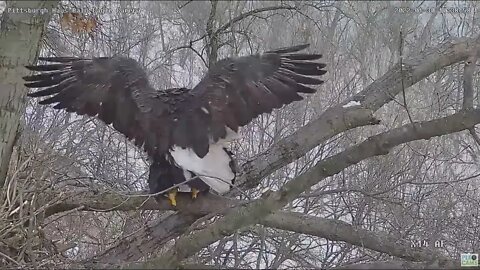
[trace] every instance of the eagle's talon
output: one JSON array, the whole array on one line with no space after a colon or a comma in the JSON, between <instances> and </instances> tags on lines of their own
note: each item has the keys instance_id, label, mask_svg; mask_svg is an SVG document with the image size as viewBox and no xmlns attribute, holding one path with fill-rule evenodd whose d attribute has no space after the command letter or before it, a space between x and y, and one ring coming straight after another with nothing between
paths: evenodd
<instances>
[{"instance_id":1,"label":"eagle's talon","mask_svg":"<svg viewBox=\"0 0 480 270\"><path fill-rule=\"evenodd\" d=\"M171 189L168 193L168 198L170 202L171 205L175 207L177 206L176 197L178 190L177 188L173 188L175 189Z\"/></svg>"},{"instance_id":2,"label":"eagle's talon","mask_svg":"<svg viewBox=\"0 0 480 270\"><path fill-rule=\"evenodd\" d=\"M192 188L191 190L192 196L191 194L192 198L192 199L196 199L200 190L196 189L197 188Z\"/></svg>"}]
</instances>

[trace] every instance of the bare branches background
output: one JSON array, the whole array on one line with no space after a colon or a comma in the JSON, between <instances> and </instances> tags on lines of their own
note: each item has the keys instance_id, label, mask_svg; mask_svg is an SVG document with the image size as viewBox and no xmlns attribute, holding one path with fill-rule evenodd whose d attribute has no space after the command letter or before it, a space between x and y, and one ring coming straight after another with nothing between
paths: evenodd
<instances>
[{"instance_id":1,"label":"bare branches background","mask_svg":"<svg viewBox=\"0 0 480 270\"><path fill-rule=\"evenodd\" d=\"M136 2L62 1L57 8L62 11L80 10L87 15L96 16L101 26L93 38L61 28L59 21L61 13L52 15L40 55L108 56L120 54L134 58L142 64L156 87L194 86L211 63L232 55L243 55L299 43L311 43L310 51L321 51L328 64L327 81L317 94L257 119L242 130L242 137L231 146L242 169L238 182L244 194L234 191L226 197L208 195L193 202L185 196L179 199L178 209L173 209L165 202L157 203L145 194L148 163L145 155L111 128L91 118L72 115L27 101L22 134L17 143L2 193L1 219L5 219L0 230L0 263L9 267L166 267L170 266L228 268L385 268L458 267L460 253L479 252L479 142L473 126L479 122L478 102L479 74L475 65L480 52L478 2L450 2L264 1L140 1ZM345 106L356 100L361 106Z\"/></svg>"}]
</instances>

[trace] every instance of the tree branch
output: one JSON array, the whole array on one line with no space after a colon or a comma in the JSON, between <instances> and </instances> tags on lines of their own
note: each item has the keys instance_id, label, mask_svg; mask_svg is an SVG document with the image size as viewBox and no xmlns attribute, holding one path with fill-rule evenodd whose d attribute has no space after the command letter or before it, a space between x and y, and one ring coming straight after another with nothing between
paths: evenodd
<instances>
[{"instance_id":1,"label":"tree branch","mask_svg":"<svg viewBox=\"0 0 480 270\"><path fill-rule=\"evenodd\" d=\"M285 6L274 6L270 7L267 7L255 9L241 14L220 27L214 32L212 36L216 37L217 36L229 28L234 24L250 16L267 11L280 10L294 10L298 9L297 7Z\"/></svg>"},{"instance_id":2,"label":"tree branch","mask_svg":"<svg viewBox=\"0 0 480 270\"><path fill-rule=\"evenodd\" d=\"M185 231L186 231L193 222L198 219L198 216L184 214L180 215L176 213L159 220L152 226L147 225L141 230L135 233L129 237L120 241L117 245L94 257L82 262L84 266L88 265L89 268L108 268L113 266L111 265L120 265L128 262L140 260L143 257L148 257L154 251L163 246L169 241Z\"/></svg>"},{"instance_id":3,"label":"tree branch","mask_svg":"<svg viewBox=\"0 0 480 270\"><path fill-rule=\"evenodd\" d=\"M412 261L432 261L441 258L444 262L449 260L433 250L424 248L420 249L410 248L408 240L396 239L380 232L374 232L355 227L342 221L328 219L294 212L280 211L267 216L260 224L273 228L290 231L323 238L335 241L341 241L401 258ZM120 242L114 247L95 257L84 262L93 267L117 265L127 262L135 261L149 255L151 251L167 242L183 232L197 219L199 215L184 215L172 214L152 226L148 226ZM214 212L226 209L227 205L232 206L240 203L223 198L223 203L215 197L207 196L198 200L204 200L201 215L207 212ZM141 208L141 202L137 200L132 200L124 205L123 210L135 210ZM86 209L91 209L97 206L102 196L92 197L93 205L89 205L87 198L82 205ZM193 204L187 200L179 200L179 206L187 208ZM157 204L157 210L165 210L162 204ZM109 206L111 201L104 204ZM120 201L121 197L114 200ZM154 206L149 210L155 210Z\"/></svg>"},{"instance_id":4,"label":"tree branch","mask_svg":"<svg viewBox=\"0 0 480 270\"><path fill-rule=\"evenodd\" d=\"M317 119L309 123L291 135L279 141L267 151L261 154L254 159L243 164L242 168L243 174L235 181L243 188L254 188L260 183L262 179L287 164L303 156L313 148L340 133L358 127L377 123L372 114L387 103L393 100L402 90L402 72L404 77L404 85L405 89L411 86L440 69L467 59L473 51L480 51L480 43L477 39L472 38L454 42L447 42L421 55L412 56L403 61L403 72L398 64L362 91L339 105L329 108ZM344 109L343 105L351 101L361 101L362 108L349 107Z\"/></svg>"},{"instance_id":5,"label":"tree branch","mask_svg":"<svg viewBox=\"0 0 480 270\"><path fill-rule=\"evenodd\" d=\"M452 264L455 263L434 250L425 248L411 248L409 240L401 239L397 239L388 234L380 232L375 232L364 229L358 228L340 220L334 220L292 212L280 211L270 215L264 220L259 223L269 227L301 233L309 235L316 236L334 241L342 241L360 247L366 248L411 261L433 261L441 258L444 261L448 261Z\"/></svg>"},{"instance_id":6,"label":"tree branch","mask_svg":"<svg viewBox=\"0 0 480 270\"><path fill-rule=\"evenodd\" d=\"M467 60L464 68L463 85L464 92L463 103L463 108L465 109L469 109L473 108L474 95L473 82L473 75L475 70L477 59L477 53L475 50Z\"/></svg>"},{"instance_id":7,"label":"tree branch","mask_svg":"<svg viewBox=\"0 0 480 270\"><path fill-rule=\"evenodd\" d=\"M75 209L82 207L82 211L108 212L115 211L155 210L177 210L183 213L197 215L204 215L209 213L222 211L226 208L236 206L241 201L235 200L209 193L192 200L190 194L182 193L177 193L177 207L172 207L166 197L160 196L158 202L151 196L144 194L129 194L111 193L105 192L98 194L90 192L86 192L80 195L76 193L71 196L65 196L68 198L59 203L46 207L45 214L45 218L58 213Z\"/></svg>"},{"instance_id":8,"label":"tree branch","mask_svg":"<svg viewBox=\"0 0 480 270\"><path fill-rule=\"evenodd\" d=\"M260 223L266 226L324 238L334 241L343 241L348 243L412 261L428 261L442 256L431 250L418 250L410 248L408 241L402 241L381 233L360 229L341 221L312 216L293 212L280 211L270 215ZM241 202L209 194L201 197L194 201L189 200L186 196L178 201L178 207L185 210L194 208L195 213L184 215L173 214L151 226L147 226L127 239L122 240L119 244L92 259L85 262L98 266L99 263L106 264L118 264L137 260L148 254L157 247L162 245L184 231L200 216L210 213L223 211L227 208L237 205ZM125 201L125 196L120 194L111 194L107 196L101 195L89 195L81 198L80 202L74 203L75 197L67 205L78 208L83 207L82 211L91 211L99 207L107 211L113 208L113 202L120 203ZM170 207L168 203L156 203L153 199L147 204L135 198L124 202L120 210L126 211L142 209L149 210L166 210ZM53 209L59 209L54 207L46 211L53 214ZM178 194L179 197L185 194Z\"/></svg>"},{"instance_id":9,"label":"tree branch","mask_svg":"<svg viewBox=\"0 0 480 270\"><path fill-rule=\"evenodd\" d=\"M473 77L475 70L478 54L475 50L469 58L468 58L464 67L463 86L464 91L463 92L463 109L472 109L474 106L474 96ZM480 145L480 138L473 127L469 129L469 133L477 144Z\"/></svg>"},{"instance_id":10,"label":"tree branch","mask_svg":"<svg viewBox=\"0 0 480 270\"><path fill-rule=\"evenodd\" d=\"M226 215L205 229L197 231L189 235L181 236L176 242L175 246L168 251L162 256L147 262L131 264L127 267L140 268L156 268L160 265L167 268L177 267L182 260L191 256L207 245L212 244L226 236L230 235L239 229L259 222L268 215L279 210L298 196L307 189L328 177L336 174L344 169L369 157L387 154L390 149L401 144L415 140L426 139L465 130L480 122L480 109L470 111L462 111L450 116L429 121L412 123L371 137L363 142L320 162L307 172L302 174L293 180L285 184L278 192L265 192L262 197L247 204L235 208ZM450 266L450 260L440 259L439 265L443 267Z\"/></svg>"},{"instance_id":11,"label":"tree branch","mask_svg":"<svg viewBox=\"0 0 480 270\"><path fill-rule=\"evenodd\" d=\"M221 46L215 46L214 53L208 53L209 63L203 58L202 54L193 48L193 44L207 37L209 38L209 42L211 45L211 42L218 39L218 35L222 34L222 32L226 30L236 23L258 13L269 11L278 10L296 10L296 7L286 6L277 6L261 8L252 10L241 14L220 27L213 32L213 28L212 24L214 19L216 6L216 2L212 2L212 11L209 17L207 28L206 26L207 33L189 42L189 45L185 45L177 47L168 51L167 53L172 53L178 50L183 49L190 49L194 51L200 58L207 67L212 64L211 60L214 59L216 62L216 55ZM187 5L185 4L182 8ZM210 54L213 56L211 58Z\"/></svg>"}]
</instances>

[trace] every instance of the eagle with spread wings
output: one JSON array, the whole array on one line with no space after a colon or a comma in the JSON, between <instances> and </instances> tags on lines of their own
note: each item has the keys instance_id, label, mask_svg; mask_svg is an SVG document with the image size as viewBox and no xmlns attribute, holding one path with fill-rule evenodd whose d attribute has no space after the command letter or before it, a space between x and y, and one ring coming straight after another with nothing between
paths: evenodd
<instances>
[{"instance_id":1,"label":"eagle with spread wings","mask_svg":"<svg viewBox=\"0 0 480 270\"><path fill-rule=\"evenodd\" d=\"M324 83L318 77L326 73L325 64L318 61L323 55L299 52L310 46L308 44L268 51L260 54L224 59L211 66L206 75L193 89L181 88L158 90L152 87L145 72L137 61L124 57L102 57L90 59L71 57L39 57L47 63L26 67L40 73L24 77L28 88L42 88L27 95L31 97L47 97L38 104L55 104L53 108L61 109L81 115L96 116L108 125L112 124L114 128L147 152L151 160L148 182L151 194L165 194L169 199L171 204L176 206L176 192L191 192L192 198L196 198L199 192L206 192L211 189L220 194L228 192L234 183L236 171L233 155L228 149L228 143L236 138L240 127L247 125L251 120L263 113L269 113L275 108L279 108L294 101L302 100L300 93L311 94L317 92L312 86Z\"/></svg>"}]
</instances>

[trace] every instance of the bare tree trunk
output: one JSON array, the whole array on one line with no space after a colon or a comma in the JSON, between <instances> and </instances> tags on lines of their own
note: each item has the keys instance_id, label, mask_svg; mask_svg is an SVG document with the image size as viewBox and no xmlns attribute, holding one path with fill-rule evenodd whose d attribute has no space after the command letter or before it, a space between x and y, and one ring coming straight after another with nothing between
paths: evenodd
<instances>
[{"instance_id":1,"label":"bare tree trunk","mask_svg":"<svg viewBox=\"0 0 480 270\"><path fill-rule=\"evenodd\" d=\"M217 8L218 1L216 0L212 0L211 3L211 10L209 18L207 22L207 29L206 29L208 37L208 44L207 51L208 61L208 65L211 66L218 60L218 38L217 34L214 33L214 25Z\"/></svg>"},{"instance_id":2,"label":"bare tree trunk","mask_svg":"<svg viewBox=\"0 0 480 270\"><path fill-rule=\"evenodd\" d=\"M26 89L22 85L22 75L25 75L27 71L23 66L33 62L38 53L45 27L52 13L52 8L56 6L59 1L7 1L6 8L2 15L0 33L0 126L0 187L4 185L10 159L12 152L19 130L20 119L25 107L25 101Z\"/></svg>"}]
</instances>

